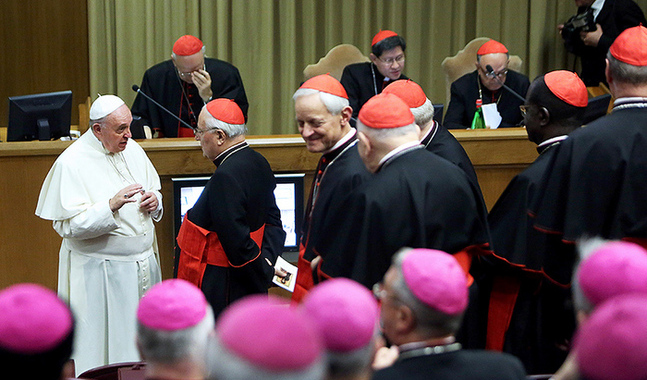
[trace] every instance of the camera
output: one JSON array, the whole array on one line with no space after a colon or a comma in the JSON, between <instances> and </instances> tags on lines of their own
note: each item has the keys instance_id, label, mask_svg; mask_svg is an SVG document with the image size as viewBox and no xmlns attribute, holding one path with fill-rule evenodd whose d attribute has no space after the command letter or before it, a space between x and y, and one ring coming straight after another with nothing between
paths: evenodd
<instances>
[{"instance_id":1,"label":"camera","mask_svg":"<svg viewBox=\"0 0 647 380\"><path fill-rule=\"evenodd\" d=\"M567 45L567 47L580 40L580 32L588 32L597 30L592 10L590 8L583 12L571 17L564 25L561 34Z\"/></svg>"}]
</instances>

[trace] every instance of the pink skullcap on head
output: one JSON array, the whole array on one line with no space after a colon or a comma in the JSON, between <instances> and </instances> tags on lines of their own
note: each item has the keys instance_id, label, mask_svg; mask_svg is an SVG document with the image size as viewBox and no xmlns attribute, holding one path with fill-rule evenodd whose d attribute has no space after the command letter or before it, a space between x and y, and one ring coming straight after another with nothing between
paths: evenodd
<instances>
[{"instance_id":1,"label":"pink skullcap on head","mask_svg":"<svg viewBox=\"0 0 647 380\"><path fill-rule=\"evenodd\" d=\"M327 93L347 99L348 97L346 90L340 82L329 74L322 74L311 78L304 82L299 88L302 89L306 88L308 89L312 89Z\"/></svg>"},{"instance_id":2,"label":"pink skullcap on head","mask_svg":"<svg viewBox=\"0 0 647 380\"><path fill-rule=\"evenodd\" d=\"M612 56L618 60L625 63L636 66L647 66L647 28L641 25L624 30L614 41L609 50Z\"/></svg>"},{"instance_id":3,"label":"pink skullcap on head","mask_svg":"<svg viewBox=\"0 0 647 380\"><path fill-rule=\"evenodd\" d=\"M590 317L580 328L575 337L574 346L578 366L582 377L591 380L641 380L647 378L647 296L640 294L633 294L616 297L605 302L596 309Z\"/></svg>"},{"instance_id":4,"label":"pink skullcap on head","mask_svg":"<svg viewBox=\"0 0 647 380\"><path fill-rule=\"evenodd\" d=\"M312 322L296 309L285 306L275 299L265 296L250 296L232 304L221 315L217 322L216 332L222 345L236 356L255 366L271 371L300 371L308 368L319 360L323 351L321 339Z\"/></svg>"},{"instance_id":5,"label":"pink skullcap on head","mask_svg":"<svg viewBox=\"0 0 647 380\"><path fill-rule=\"evenodd\" d=\"M588 93L585 85L576 73L564 70L555 70L544 75L544 81L551 92L560 99L568 104L578 107L586 107L588 104Z\"/></svg>"},{"instance_id":6,"label":"pink skullcap on head","mask_svg":"<svg viewBox=\"0 0 647 380\"><path fill-rule=\"evenodd\" d=\"M432 308L449 315L457 315L464 311L468 303L468 286L466 274L456 259L452 255L438 250L426 249L412 249L402 262L402 269L403 279L413 294L422 302Z\"/></svg>"},{"instance_id":7,"label":"pink skullcap on head","mask_svg":"<svg viewBox=\"0 0 647 380\"><path fill-rule=\"evenodd\" d=\"M0 291L0 347L13 352L24 354L35 354L45 352L54 348L65 340L73 330L73 318L69 309L62 300L60 300L54 292L37 284L17 284Z\"/></svg>"},{"instance_id":8,"label":"pink skullcap on head","mask_svg":"<svg viewBox=\"0 0 647 380\"><path fill-rule=\"evenodd\" d=\"M399 97L411 108L416 108L422 106L426 102L427 98L421 87L416 83L409 79L401 79L395 81L384 88L383 93L390 93Z\"/></svg>"},{"instance_id":9,"label":"pink skullcap on head","mask_svg":"<svg viewBox=\"0 0 647 380\"><path fill-rule=\"evenodd\" d=\"M477 55L483 55L500 53L504 54L508 52L507 48L501 43L492 39L484 43L477 51Z\"/></svg>"},{"instance_id":10,"label":"pink skullcap on head","mask_svg":"<svg viewBox=\"0 0 647 380\"><path fill-rule=\"evenodd\" d=\"M376 329L378 318L378 305L371 291L353 280L341 278L326 281L312 289L305 299L302 306L306 314L314 321L324 340L325 345L328 350L336 352L346 352L365 347L370 343Z\"/></svg>"},{"instance_id":11,"label":"pink skullcap on head","mask_svg":"<svg viewBox=\"0 0 647 380\"><path fill-rule=\"evenodd\" d=\"M398 34L390 30L382 30L376 34L372 40L371 46L375 45L381 41L387 38L397 36Z\"/></svg>"},{"instance_id":12,"label":"pink skullcap on head","mask_svg":"<svg viewBox=\"0 0 647 380\"><path fill-rule=\"evenodd\" d=\"M362 106L359 112L358 117L362 124L368 127L378 129L387 129L401 127L415 123L414 117L406 103L396 95L387 93L382 93L371 98Z\"/></svg>"},{"instance_id":13,"label":"pink skullcap on head","mask_svg":"<svg viewBox=\"0 0 647 380\"><path fill-rule=\"evenodd\" d=\"M191 35L185 35L181 37L174 43L173 50L174 53L179 56L187 56L192 55L198 53L202 49L203 45L202 41L196 37Z\"/></svg>"},{"instance_id":14,"label":"pink skullcap on head","mask_svg":"<svg viewBox=\"0 0 647 380\"><path fill-rule=\"evenodd\" d=\"M634 243L624 242L609 242L600 247L580 264L577 271L577 280L583 295L591 305L595 306L615 296L631 293L641 293L647 295L647 251Z\"/></svg>"},{"instance_id":15,"label":"pink skullcap on head","mask_svg":"<svg viewBox=\"0 0 647 380\"><path fill-rule=\"evenodd\" d=\"M225 98L218 98L220 99L215 99L206 104L206 108L209 114L220 121L230 124L240 125L245 123L244 116L240 108L234 100Z\"/></svg>"},{"instance_id":16,"label":"pink skullcap on head","mask_svg":"<svg viewBox=\"0 0 647 380\"><path fill-rule=\"evenodd\" d=\"M168 331L182 330L197 325L207 314L208 303L202 291L194 285L182 279L170 279L157 284L150 289L141 299L137 311L137 318L140 323L145 326L152 329Z\"/></svg>"}]
</instances>

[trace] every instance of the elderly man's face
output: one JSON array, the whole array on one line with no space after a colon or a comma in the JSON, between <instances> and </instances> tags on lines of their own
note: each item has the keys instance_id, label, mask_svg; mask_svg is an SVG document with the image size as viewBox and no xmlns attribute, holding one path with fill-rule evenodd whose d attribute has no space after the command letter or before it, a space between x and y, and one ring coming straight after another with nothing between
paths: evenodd
<instances>
[{"instance_id":1,"label":"elderly man's face","mask_svg":"<svg viewBox=\"0 0 647 380\"><path fill-rule=\"evenodd\" d=\"M204 55L202 51L197 53L189 56L177 56L172 60L175 66L179 77L184 81L188 83L193 83L192 77L192 73L205 68Z\"/></svg>"},{"instance_id":2,"label":"elderly man's face","mask_svg":"<svg viewBox=\"0 0 647 380\"><path fill-rule=\"evenodd\" d=\"M223 151L223 141L220 141L222 136L224 135L224 131L209 129L206 125L206 118L211 117L208 113L205 106L199 116L197 129L194 131L196 140L199 141L203 152L203 155L212 161Z\"/></svg>"},{"instance_id":3,"label":"elderly man's face","mask_svg":"<svg viewBox=\"0 0 647 380\"><path fill-rule=\"evenodd\" d=\"M101 127L95 130L95 134L107 150L112 153L117 153L123 151L128 143L128 139L132 137L130 130L130 125L132 121L132 116L128 107L124 104L118 108L106 117Z\"/></svg>"},{"instance_id":4,"label":"elderly man's face","mask_svg":"<svg viewBox=\"0 0 647 380\"><path fill-rule=\"evenodd\" d=\"M476 64L477 70L482 84L491 91L499 90L502 87L501 83L505 83L508 66L508 58L507 54L501 53L494 54L488 54L481 56L480 60ZM496 77L489 75L486 68L488 65L492 66L494 74Z\"/></svg>"},{"instance_id":5,"label":"elderly man's face","mask_svg":"<svg viewBox=\"0 0 647 380\"><path fill-rule=\"evenodd\" d=\"M386 272L382 285L380 283L378 297L381 301L380 320L381 326L384 334L393 344L400 344L393 341L396 337L395 328L398 308L402 305L393 291L393 284L397 276L397 270L392 267Z\"/></svg>"},{"instance_id":6,"label":"elderly man's face","mask_svg":"<svg viewBox=\"0 0 647 380\"><path fill-rule=\"evenodd\" d=\"M381 74L385 77L395 80L399 79L404 69L405 63L405 56L401 46L397 46L390 50L383 52L379 58L372 54L371 55L371 59Z\"/></svg>"},{"instance_id":7,"label":"elderly man's face","mask_svg":"<svg viewBox=\"0 0 647 380\"><path fill-rule=\"evenodd\" d=\"M295 113L299 131L306 144L307 150L313 153L322 153L332 148L344 135L344 123L342 114L336 115L332 115L321 100L318 93L298 97L295 101Z\"/></svg>"}]
</instances>

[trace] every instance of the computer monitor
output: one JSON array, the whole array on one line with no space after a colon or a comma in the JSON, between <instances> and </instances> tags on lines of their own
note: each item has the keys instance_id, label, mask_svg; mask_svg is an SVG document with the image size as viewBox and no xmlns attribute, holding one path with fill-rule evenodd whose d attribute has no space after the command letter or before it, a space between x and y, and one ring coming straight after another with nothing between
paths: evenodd
<instances>
[{"instance_id":1,"label":"computer monitor","mask_svg":"<svg viewBox=\"0 0 647 380\"><path fill-rule=\"evenodd\" d=\"M55 139L70 135L71 112L72 102L72 90L58 92L46 93L9 97L9 118L7 132L7 141L29 141L37 139L41 141Z\"/></svg>"},{"instance_id":2,"label":"computer monitor","mask_svg":"<svg viewBox=\"0 0 647 380\"><path fill-rule=\"evenodd\" d=\"M281 213L281 220L286 236L283 252L297 252L299 247L302 220L304 212L304 173L296 174L275 174L275 177L277 185L274 191L277 205ZM174 224L176 237L178 233L183 219L187 211L191 209L201 194L210 177L184 177L180 178L172 178L173 186L174 208Z\"/></svg>"}]
</instances>

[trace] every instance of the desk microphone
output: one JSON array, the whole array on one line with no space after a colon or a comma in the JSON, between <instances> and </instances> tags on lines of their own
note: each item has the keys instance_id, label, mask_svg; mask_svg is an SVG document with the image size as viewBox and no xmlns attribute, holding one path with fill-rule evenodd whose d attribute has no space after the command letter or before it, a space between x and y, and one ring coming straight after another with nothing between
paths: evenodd
<instances>
[{"instance_id":1,"label":"desk microphone","mask_svg":"<svg viewBox=\"0 0 647 380\"><path fill-rule=\"evenodd\" d=\"M180 122L189 129L194 130L194 128L186 122L170 111L159 103L143 92L141 90L138 85L133 85L132 87L133 91L134 91L143 96L157 106L172 116Z\"/></svg>"},{"instance_id":2,"label":"desk microphone","mask_svg":"<svg viewBox=\"0 0 647 380\"><path fill-rule=\"evenodd\" d=\"M495 74L493 69L491 65L486 65L486 68L487 74L492 75L502 87L519 99L523 102L525 103L525 98L507 86L500 80L498 75Z\"/></svg>"}]
</instances>

